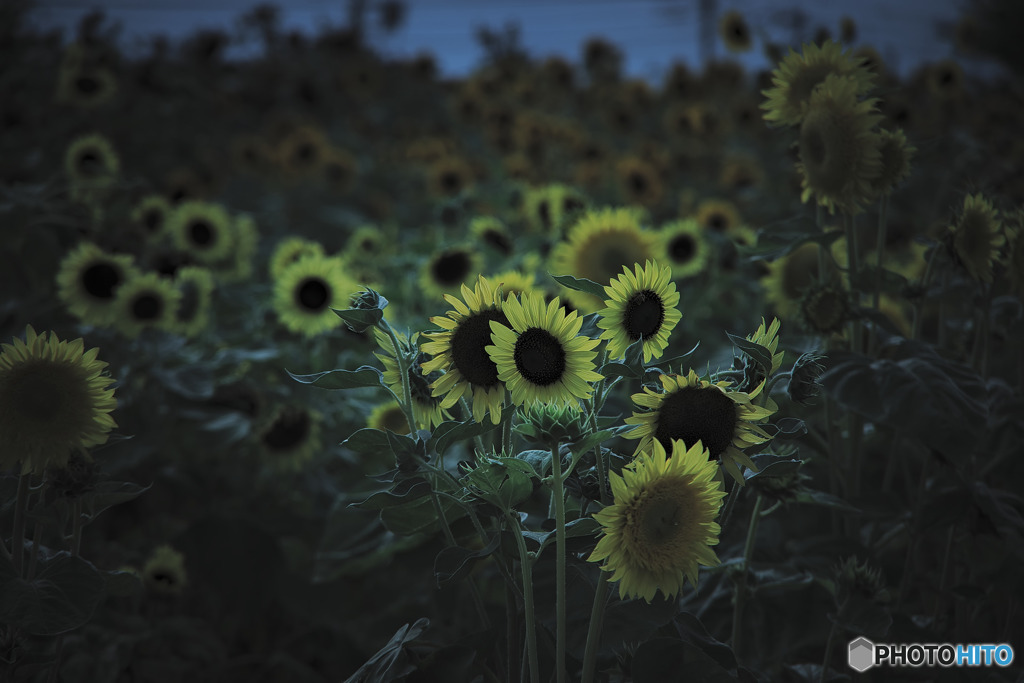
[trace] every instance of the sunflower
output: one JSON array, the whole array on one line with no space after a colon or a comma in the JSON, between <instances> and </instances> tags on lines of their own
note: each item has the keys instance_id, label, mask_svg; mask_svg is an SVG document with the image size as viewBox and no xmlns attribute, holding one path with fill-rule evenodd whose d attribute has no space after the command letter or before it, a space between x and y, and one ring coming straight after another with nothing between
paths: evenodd
<instances>
[{"instance_id":1,"label":"sunflower","mask_svg":"<svg viewBox=\"0 0 1024 683\"><path fill-rule=\"evenodd\" d=\"M702 442L707 449L709 458L719 458L723 468L740 484L744 483L739 464L756 471L753 463L740 449L766 442L770 437L757 423L763 421L774 412L772 408L755 405L752 401L764 387L763 382L749 393L726 389L729 383L724 381L714 383L699 378L692 368L686 376L661 374L660 379L664 390L659 392L645 386L643 392L632 395L632 400L643 412L636 412L624 421L637 427L624 436L631 439L641 439L636 452L642 452L657 440L664 447L671 447L672 441L680 438L686 443Z\"/></svg>"},{"instance_id":2,"label":"sunflower","mask_svg":"<svg viewBox=\"0 0 1024 683\"><path fill-rule=\"evenodd\" d=\"M720 19L718 27L719 35L730 52L739 53L749 51L752 45L752 40L750 28L742 14L735 10L727 11Z\"/></svg>"},{"instance_id":3,"label":"sunflower","mask_svg":"<svg viewBox=\"0 0 1024 683\"><path fill-rule=\"evenodd\" d=\"M284 238L279 242L271 255L269 267L270 274L273 279L278 279L287 268L304 257L324 257L325 253L322 245L318 242L295 236Z\"/></svg>"},{"instance_id":4,"label":"sunflower","mask_svg":"<svg viewBox=\"0 0 1024 683\"><path fill-rule=\"evenodd\" d=\"M873 180L881 174L882 166L879 135L871 131L883 117L875 112L876 99L857 100L856 80L830 74L811 96L800 129L798 172L802 175L802 200L806 202L813 197L832 214L837 207L848 212L860 211L862 201L871 197Z\"/></svg>"},{"instance_id":5,"label":"sunflower","mask_svg":"<svg viewBox=\"0 0 1024 683\"><path fill-rule=\"evenodd\" d=\"M973 279L989 283L993 280L993 266L1005 241L999 214L990 201L979 193L966 196L961 213L956 223L948 228L953 254Z\"/></svg>"},{"instance_id":6,"label":"sunflower","mask_svg":"<svg viewBox=\"0 0 1024 683\"><path fill-rule=\"evenodd\" d=\"M229 256L235 244L231 219L226 209L220 204L196 200L183 201L174 209L168 226L177 247L191 255L198 261L205 264L212 264Z\"/></svg>"},{"instance_id":7,"label":"sunflower","mask_svg":"<svg viewBox=\"0 0 1024 683\"><path fill-rule=\"evenodd\" d=\"M756 331L751 335L746 336L747 340L766 348L772 355L771 369L769 373L773 374L778 371L784 358L784 351L776 352L779 340L778 335L781 325L780 321L775 317L770 325L766 325L766 320L762 317L761 322Z\"/></svg>"},{"instance_id":8,"label":"sunflower","mask_svg":"<svg viewBox=\"0 0 1024 683\"><path fill-rule=\"evenodd\" d=\"M773 304L778 315L786 319L792 319L796 317L799 310L798 304L805 290L822 279L819 273L819 246L813 242L802 245L785 256L768 264L769 272L763 281L767 301ZM831 271L826 277L830 277Z\"/></svg>"},{"instance_id":9,"label":"sunflower","mask_svg":"<svg viewBox=\"0 0 1024 683\"><path fill-rule=\"evenodd\" d=\"M108 189L114 183L120 168L120 160L113 146L107 138L97 133L77 138L70 144L65 153L64 162L65 171L75 188L87 191Z\"/></svg>"},{"instance_id":10,"label":"sunflower","mask_svg":"<svg viewBox=\"0 0 1024 683\"><path fill-rule=\"evenodd\" d=\"M387 250L386 240L380 229L374 225L364 225L357 228L346 242L345 254L349 259L373 262L382 256Z\"/></svg>"},{"instance_id":11,"label":"sunflower","mask_svg":"<svg viewBox=\"0 0 1024 683\"><path fill-rule=\"evenodd\" d=\"M240 172L253 173L265 173L271 166L274 154L272 147L261 137L254 135L240 135L231 140L230 153L234 167Z\"/></svg>"},{"instance_id":12,"label":"sunflower","mask_svg":"<svg viewBox=\"0 0 1024 683\"><path fill-rule=\"evenodd\" d=\"M307 256L286 267L275 280L273 306L280 320L290 331L312 337L339 327L343 321L331 309L348 309L350 296L357 290L357 286L344 274L343 264L339 259L320 256Z\"/></svg>"},{"instance_id":13,"label":"sunflower","mask_svg":"<svg viewBox=\"0 0 1024 683\"><path fill-rule=\"evenodd\" d=\"M141 572L141 579L146 589L156 594L167 596L175 596L181 593L187 583L187 573L185 567L185 560L183 554L175 550L170 545L164 545L155 549L144 565Z\"/></svg>"},{"instance_id":14,"label":"sunflower","mask_svg":"<svg viewBox=\"0 0 1024 683\"><path fill-rule=\"evenodd\" d=\"M116 77L110 69L98 66L94 67L78 66L62 66L58 79L55 99L60 104L68 105L82 109L92 109L109 102L114 96L118 89L118 83Z\"/></svg>"},{"instance_id":15,"label":"sunflower","mask_svg":"<svg viewBox=\"0 0 1024 683\"><path fill-rule=\"evenodd\" d=\"M428 170L428 187L431 194L439 198L448 198L457 196L473 183L473 170L467 161L457 156L451 155L440 159L431 164Z\"/></svg>"},{"instance_id":16,"label":"sunflower","mask_svg":"<svg viewBox=\"0 0 1024 683\"><path fill-rule=\"evenodd\" d=\"M671 222L662 226L659 234L662 244L662 249L671 267L673 277L679 279L695 276L704 270L710 258L711 248L700 225L694 219L686 219Z\"/></svg>"},{"instance_id":17,"label":"sunflower","mask_svg":"<svg viewBox=\"0 0 1024 683\"><path fill-rule=\"evenodd\" d=\"M532 292L539 291L536 287L535 278L533 274L527 274L528 270L524 267L523 269L504 271L500 273L489 276L489 280L500 286L503 295L511 294L520 299L526 294Z\"/></svg>"},{"instance_id":18,"label":"sunflower","mask_svg":"<svg viewBox=\"0 0 1024 683\"><path fill-rule=\"evenodd\" d=\"M823 335L842 334L845 324L850 318L852 314L850 293L841 286L831 283L820 283L813 286L804 293L799 303L799 311L801 320L806 329L814 333Z\"/></svg>"},{"instance_id":19,"label":"sunflower","mask_svg":"<svg viewBox=\"0 0 1024 683\"><path fill-rule=\"evenodd\" d=\"M606 561L601 569L613 573L609 581L621 581L619 589L622 598L639 597L650 603L659 589L668 600L680 593L687 579L695 588L698 582L698 564L715 567L720 561L709 546L718 545L720 526L715 520L725 495L715 480L717 467L710 462L706 448L699 442L688 448L683 441L676 440L671 443L672 453L668 454L660 442L656 442L622 470L621 476L611 472L609 476L614 502L593 516L602 526L603 535L587 561Z\"/></svg>"},{"instance_id":20,"label":"sunflower","mask_svg":"<svg viewBox=\"0 0 1024 683\"><path fill-rule=\"evenodd\" d=\"M705 230L728 234L741 225L741 217L736 207L730 202L722 200L708 199L700 202L695 218L698 225Z\"/></svg>"},{"instance_id":21,"label":"sunflower","mask_svg":"<svg viewBox=\"0 0 1024 683\"><path fill-rule=\"evenodd\" d=\"M760 107L767 111L764 115L765 121L794 126L799 125L807 111L812 94L818 85L824 82L829 75L847 76L852 79L852 88L854 95L862 95L871 89L876 76L865 68L860 58L844 53L839 43L829 40L820 46L814 44L804 45L802 54L795 53L792 49L772 73L773 88L761 92L768 99Z\"/></svg>"},{"instance_id":22,"label":"sunflower","mask_svg":"<svg viewBox=\"0 0 1024 683\"><path fill-rule=\"evenodd\" d=\"M176 314L182 295L170 280L155 272L148 272L133 277L118 289L114 305L116 318L114 322L121 333L128 337L136 337L144 329L172 330L176 322Z\"/></svg>"},{"instance_id":23,"label":"sunflower","mask_svg":"<svg viewBox=\"0 0 1024 683\"><path fill-rule=\"evenodd\" d=\"M576 312L566 313L556 296L547 306L541 293L529 293L521 302L509 294L502 307L511 327L496 321L490 321L492 345L485 347L486 353L498 368L498 377L510 391L515 405L531 405L536 402L574 404L579 398L588 399L594 389L588 382L598 381L603 377L594 371L595 348L600 340L578 335L583 322Z\"/></svg>"},{"instance_id":24,"label":"sunflower","mask_svg":"<svg viewBox=\"0 0 1024 683\"><path fill-rule=\"evenodd\" d=\"M452 419L450 413L441 404L443 400L433 395L431 387L442 375L437 371L425 372L423 366L432 360L428 354L420 352L407 372L414 419L417 429L430 430L444 421ZM397 397L404 397L404 386L401 376L395 348L389 336L375 326L374 335L383 352L374 354L384 365L383 381ZM414 334L407 342L414 346L418 341L418 335Z\"/></svg>"},{"instance_id":25,"label":"sunflower","mask_svg":"<svg viewBox=\"0 0 1024 683\"><path fill-rule=\"evenodd\" d=\"M174 331L186 337L196 337L208 324L214 286L213 276L207 268L192 266L179 269L175 275L175 286L181 295L179 304L175 312L175 322Z\"/></svg>"},{"instance_id":26,"label":"sunflower","mask_svg":"<svg viewBox=\"0 0 1024 683\"><path fill-rule=\"evenodd\" d=\"M309 461L320 448L320 427L321 419L319 414L300 406L279 406L257 436L258 443L265 460L277 469L298 471Z\"/></svg>"},{"instance_id":27,"label":"sunflower","mask_svg":"<svg viewBox=\"0 0 1024 683\"><path fill-rule=\"evenodd\" d=\"M498 376L498 368L485 350L491 343L491 320L508 327L509 321L503 312L500 291L492 281L480 275L473 290L462 284L462 301L451 295L445 295L445 299L455 308L443 316L430 317L430 321L444 331L423 334L429 340L421 345L422 351L433 358L422 367L424 373L443 371L443 375L431 384L432 396L444 396L440 406L447 410L468 392L472 395L473 420L481 423L489 410L492 423L500 423L502 402L505 395L505 388Z\"/></svg>"},{"instance_id":28,"label":"sunflower","mask_svg":"<svg viewBox=\"0 0 1024 683\"><path fill-rule=\"evenodd\" d=\"M277 161L282 171L289 177L296 178L316 174L323 166L327 152L330 148L330 144L324 132L318 128L307 125L302 125L297 127L284 136L278 144L275 151Z\"/></svg>"},{"instance_id":29,"label":"sunflower","mask_svg":"<svg viewBox=\"0 0 1024 683\"><path fill-rule=\"evenodd\" d=\"M21 463L21 473L42 473L49 467L65 467L73 450L106 443L109 431L116 425L110 414L116 406L111 378L102 373L107 363L97 360L98 348L84 350L83 340L61 341L54 332L38 336L32 326L27 326L25 342L15 337L11 344L0 344L0 468L7 470Z\"/></svg>"},{"instance_id":30,"label":"sunflower","mask_svg":"<svg viewBox=\"0 0 1024 683\"><path fill-rule=\"evenodd\" d=\"M757 186L763 181L763 168L751 157L733 157L728 159L722 168L719 178L719 185L726 190L740 191Z\"/></svg>"},{"instance_id":31,"label":"sunflower","mask_svg":"<svg viewBox=\"0 0 1024 683\"><path fill-rule=\"evenodd\" d=\"M419 283L425 293L431 297L441 297L445 294L457 294L461 286L479 274L481 269L481 258L479 253L467 246L457 246L434 254L429 260L425 261L421 269Z\"/></svg>"},{"instance_id":32,"label":"sunflower","mask_svg":"<svg viewBox=\"0 0 1024 683\"><path fill-rule=\"evenodd\" d=\"M92 325L106 325L115 319L115 301L118 289L127 281L137 276L138 272L130 255L116 255L105 252L93 243L86 242L69 252L62 261L57 275L58 295L71 313L85 323Z\"/></svg>"},{"instance_id":33,"label":"sunflower","mask_svg":"<svg viewBox=\"0 0 1024 683\"><path fill-rule=\"evenodd\" d=\"M400 435L410 433L408 421L401 407L397 402L392 400L378 405L373 408L367 418L366 424L368 428L394 432Z\"/></svg>"},{"instance_id":34,"label":"sunflower","mask_svg":"<svg viewBox=\"0 0 1024 683\"><path fill-rule=\"evenodd\" d=\"M623 208L609 209L588 211L569 231L568 241L556 245L551 253L549 270L556 275L568 274L578 278L586 278L598 283L605 283L618 276L623 268L655 258L657 235L641 229L640 222L641 213L634 209ZM594 312L604 307L601 299L593 295L573 290L568 293L569 299L576 308L585 313Z\"/></svg>"},{"instance_id":35,"label":"sunflower","mask_svg":"<svg viewBox=\"0 0 1024 683\"><path fill-rule=\"evenodd\" d=\"M660 358L668 344L668 336L682 317L678 309L679 295L672 280L670 266L661 266L657 262L647 261L643 267L636 263L634 273L624 266L623 274L612 280L604 289L609 298L605 302L608 307L601 311L597 326L603 330L601 337L607 340L611 359L621 358L630 344L642 339L643 358L646 364L652 358Z\"/></svg>"},{"instance_id":36,"label":"sunflower","mask_svg":"<svg viewBox=\"0 0 1024 683\"><path fill-rule=\"evenodd\" d=\"M881 169L878 175L870 181L871 192L877 196L888 194L910 174L910 161L917 148L910 146L902 129L898 128L894 130L880 130L879 135L879 149L881 165Z\"/></svg>"},{"instance_id":37,"label":"sunflower","mask_svg":"<svg viewBox=\"0 0 1024 683\"><path fill-rule=\"evenodd\" d=\"M657 171L654 166L642 159L635 157L627 157L619 161L616 165L616 171L621 194L629 204L637 204L648 207L656 206L664 196L664 188Z\"/></svg>"},{"instance_id":38,"label":"sunflower","mask_svg":"<svg viewBox=\"0 0 1024 683\"><path fill-rule=\"evenodd\" d=\"M956 62L950 59L946 59L935 63L926 70L926 81L929 91L938 99L946 101L953 101L958 99L963 95L965 78L962 67Z\"/></svg>"},{"instance_id":39,"label":"sunflower","mask_svg":"<svg viewBox=\"0 0 1024 683\"><path fill-rule=\"evenodd\" d=\"M503 222L498 218L491 216L478 216L471 220L469 226L469 232L476 241L496 251L504 257L508 257L513 251L513 240Z\"/></svg>"},{"instance_id":40,"label":"sunflower","mask_svg":"<svg viewBox=\"0 0 1024 683\"><path fill-rule=\"evenodd\" d=\"M565 185L556 183L531 189L526 194L523 204L523 212L532 228L545 234L558 235L565 226L587 207L587 198L576 190Z\"/></svg>"},{"instance_id":41,"label":"sunflower","mask_svg":"<svg viewBox=\"0 0 1024 683\"><path fill-rule=\"evenodd\" d=\"M172 210L170 203L161 195L153 194L144 197L133 207L131 215L132 226L149 242L159 242L167 233L167 227Z\"/></svg>"}]
</instances>

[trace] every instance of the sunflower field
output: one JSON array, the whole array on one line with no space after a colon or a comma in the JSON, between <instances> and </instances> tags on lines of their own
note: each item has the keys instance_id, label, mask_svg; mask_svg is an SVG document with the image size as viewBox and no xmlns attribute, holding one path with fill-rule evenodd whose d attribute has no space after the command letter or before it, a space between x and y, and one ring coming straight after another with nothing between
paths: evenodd
<instances>
[{"instance_id":1,"label":"sunflower field","mask_svg":"<svg viewBox=\"0 0 1024 683\"><path fill-rule=\"evenodd\" d=\"M900 77L871 45L858 41L854 20L785 45L766 43L738 11L726 12L705 27L721 48L765 51L774 66L755 73L726 58L671 66L659 83L627 77L617 45L594 37L577 60L529 56L513 31L480 30L484 58L466 78L440 77L434 57L388 58L367 46L364 22L400 25L402 4L353 2L352 23L310 35L282 30L279 12L264 4L239 17L235 33L206 30L128 56L102 13L87 14L69 38L32 28L29 2L0 3L0 682L359 682L990 681L1022 680L1012 650L1024 646L1024 68L1010 43L1024 18L1016 2L983 2L957 26L955 56ZM988 59L1004 65L996 80L975 79L960 63Z\"/></svg>"}]
</instances>

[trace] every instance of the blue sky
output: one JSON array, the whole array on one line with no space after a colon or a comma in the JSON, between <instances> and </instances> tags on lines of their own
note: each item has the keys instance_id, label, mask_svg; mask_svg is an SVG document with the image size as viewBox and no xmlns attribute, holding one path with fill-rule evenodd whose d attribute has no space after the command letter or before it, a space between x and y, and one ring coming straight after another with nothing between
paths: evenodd
<instances>
[{"instance_id":1,"label":"blue sky","mask_svg":"<svg viewBox=\"0 0 1024 683\"><path fill-rule=\"evenodd\" d=\"M372 42L390 54L409 56L428 49L436 55L444 74L463 75L477 64L482 53L473 33L478 25L498 27L511 20L520 23L523 44L534 56L560 55L576 59L586 38L600 34L620 46L626 54L626 69L631 75L658 78L675 59L698 63L697 0L417 0L409 0L405 26L395 35L374 34ZM822 24L836 34L841 16L851 16L858 23L858 43L873 43L889 64L905 74L919 63L953 55L949 39L938 37L936 23L954 23L963 0L863 0L851 3L834 0L719 0L719 12L734 8L740 10L759 34L788 44L790 36L783 19L786 10L799 9L808 14L810 30ZM123 39L127 48L142 44L147 36L162 32L178 38L199 27L232 29L238 16L255 4L252 0L109 0L103 3L86 0L38 0L34 19L39 26L71 28L88 9L100 7L124 26ZM284 27L314 32L323 23L341 25L345 17L345 0L294 0L281 3ZM749 67L759 68L766 65L758 49L740 59ZM725 49L717 47L720 57Z\"/></svg>"}]
</instances>

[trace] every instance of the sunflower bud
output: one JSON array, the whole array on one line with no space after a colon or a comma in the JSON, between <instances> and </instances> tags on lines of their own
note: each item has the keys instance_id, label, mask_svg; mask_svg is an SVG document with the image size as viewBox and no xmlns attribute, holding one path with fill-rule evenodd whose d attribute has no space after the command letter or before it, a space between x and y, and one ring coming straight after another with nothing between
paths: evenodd
<instances>
[{"instance_id":1,"label":"sunflower bud","mask_svg":"<svg viewBox=\"0 0 1024 683\"><path fill-rule=\"evenodd\" d=\"M819 394L821 389L819 379L825 368L820 362L823 357L813 352L808 352L803 354L798 358L793 367L788 389L789 395L792 400L803 405L810 405Z\"/></svg>"},{"instance_id":2,"label":"sunflower bud","mask_svg":"<svg viewBox=\"0 0 1024 683\"><path fill-rule=\"evenodd\" d=\"M524 411L520 411L520 424L514 429L519 433L527 438L550 447L577 439L585 431L582 416L575 406L560 404L547 404L536 402Z\"/></svg>"},{"instance_id":3,"label":"sunflower bud","mask_svg":"<svg viewBox=\"0 0 1024 683\"><path fill-rule=\"evenodd\" d=\"M841 605L851 597L869 601L878 604L884 604L890 601L890 596L880 569L871 567L867 561L861 563L853 556L843 561L840 566L836 568L836 600Z\"/></svg>"}]
</instances>

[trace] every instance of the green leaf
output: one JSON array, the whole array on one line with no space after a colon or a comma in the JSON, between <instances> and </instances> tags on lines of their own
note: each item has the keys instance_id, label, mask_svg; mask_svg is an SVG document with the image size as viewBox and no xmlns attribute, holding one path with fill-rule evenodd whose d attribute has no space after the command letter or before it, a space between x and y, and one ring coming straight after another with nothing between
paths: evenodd
<instances>
[{"instance_id":1,"label":"green leaf","mask_svg":"<svg viewBox=\"0 0 1024 683\"><path fill-rule=\"evenodd\" d=\"M600 532L601 525L592 516L578 518L566 523L566 539L582 537L593 536ZM536 552L538 556L545 548L556 540L556 534L554 530L548 531L536 531L522 530L523 537L536 542L539 546Z\"/></svg>"},{"instance_id":2,"label":"green leaf","mask_svg":"<svg viewBox=\"0 0 1024 683\"><path fill-rule=\"evenodd\" d=\"M381 371L375 367L364 365L354 371L339 369L304 375L298 375L287 371L290 377L296 381L330 390L350 389L354 388L384 386Z\"/></svg>"},{"instance_id":3,"label":"green leaf","mask_svg":"<svg viewBox=\"0 0 1024 683\"><path fill-rule=\"evenodd\" d=\"M842 499L825 492L805 488L798 491L793 498L794 502L811 504L829 507L848 513L861 514L860 510Z\"/></svg>"},{"instance_id":4,"label":"green leaf","mask_svg":"<svg viewBox=\"0 0 1024 683\"><path fill-rule=\"evenodd\" d=\"M76 629L89 621L104 594L105 577L90 563L63 550L49 559L39 558L36 578L30 581L18 577L10 560L6 555L0 556L0 623L6 623L33 635L53 636Z\"/></svg>"},{"instance_id":5,"label":"green leaf","mask_svg":"<svg viewBox=\"0 0 1024 683\"><path fill-rule=\"evenodd\" d=\"M343 683L375 683L389 681L398 681L413 671L415 667L409 663L404 653L404 648L423 633L429 626L429 619L421 618L411 625L407 623L399 629L387 644L374 655L349 678Z\"/></svg>"},{"instance_id":6,"label":"green leaf","mask_svg":"<svg viewBox=\"0 0 1024 683\"><path fill-rule=\"evenodd\" d=\"M757 467L757 472L748 470L744 473L746 481L757 479L785 477L795 473L802 467L803 461L785 456L781 456L773 454L758 454L750 457Z\"/></svg>"},{"instance_id":7,"label":"green leaf","mask_svg":"<svg viewBox=\"0 0 1024 683\"><path fill-rule=\"evenodd\" d=\"M135 572L114 570L102 572L105 583L105 590L107 595L122 597L130 597L136 595L141 591L142 585L139 577Z\"/></svg>"},{"instance_id":8,"label":"green leaf","mask_svg":"<svg viewBox=\"0 0 1024 683\"><path fill-rule=\"evenodd\" d=\"M455 443L484 434L498 427L488 420L479 423L472 420L468 420L446 430L440 437L432 438L434 450L441 456ZM515 406L509 405L504 408L499 424L510 418L515 411Z\"/></svg>"},{"instance_id":9,"label":"green leaf","mask_svg":"<svg viewBox=\"0 0 1024 683\"><path fill-rule=\"evenodd\" d=\"M806 230L778 230L774 231L760 230L758 237L757 246L737 245L737 249L740 255L751 261L755 260L774 261L788 254L807 243L817 243L827 247L845 235L842 231L834 231L824 232L814 227L810 227Z\"/></svg>"},{"instance_id":10,"label":"green leaf","mask_svg":"<svg viewBox=\"0 0 1024 683\"><path fill-rule=\"evenodd\" d=\"M102 481L97 484L95 489L82 496L82 507L88 521L92 521L108 508L133 500L150 489L151 485L144 487L134 483L125 482Z\"/></svg>"},{"instance_id":11,"label":"green leaf","mask_svg":"<svg viewBox=\"0 0 1024 683\"><path fill-rule=\"evenodd\" d=\"M352 503L351 507L364 510L381 510L391 507L407 504L429 494L431 489L428 482L420 478L404 480L395 485L394 489L386 491L381 491L373 494L361 502Z\"/></svg>"},{"instance_id":12,"label":"green leaf","mask_svg":"<svg viewBox=\"0 0 1024 683\"><path fill-rule=\"evenodd\" d=\"M671 368L673 364L680 363L694 353L700 345L699 340L690 350L682 354L669 358L662 358L658 360L658 365L650 367L645 370L645 377L648 375L654 375L667 374L671 372ZM680 369L681 372L681 364Z\"/></svg>"},{"instance_id":13,"label":"green leaf","mask_svg":"<svg viewBox=\"0 0 1024 683\"><path fill-rule=\"evenodd\" d=\"M362 332L369 328L377 325L383 317L383 311L381 308L365 309L332 309L333 312L346 322L351 329L356 332Z\"/></svg>"},{"instance_id":14,"label":"green leaf","mask_svg":"<svg viewBox=\"0 0 1024 683\"><path fill-rule=\"evenodd\" d=\"M576 278L570 275L552 275L552 278L561 285L573 290L584 292L595 296L603 300L607 298L604 287L593 281L585 278Z\"/></svg>"},{"instance_id":15,"label":"green leaf","mask_svg":"<svg viewBox=\"0 0 1024 683\"><path fill-rule=\"evenodd\" d=\"M387 434L382 430L370 428L364 428L355 432L347 439L340 444L358 453L378 453L389 448L389 444Z\"/></svg>"},{"instance_id":16,"label":"green leaf","mask_svg":"<svg viewBox=\"0 0 1024 683\"><path fill-rule=\"evenodd\" d=\"M431 532L439 528L437 515L431 496L427 495L405 504L387 507L381 510L380 517L386 528L397 535L406 536L426 532ZM449 524L466 514L460 504L448 497L442 497L439 504Z\"/></svg>"},{"instance_id":17,"label":"green leaf","mask_svg":"<svg viewBox=\"0 0 1024 683\"><path fill-rule=\"evenodd\" d=\"M530 496L533 486L532 477L536 476L531 466L524 461L508 457L490 459L481 463L463 477L463 483L478 497L503 511L507 511Z\"/></svg>"},{"instance_id":18,"label":"green leaf","mask_svg":"<svg viewBox=\"0 0 1024 683\"><path fill-rule=\"evenodd\" d=\"M450 546L445 548L435 557L434 568L435 578L438 588L452 581L457 580L469 573L473 565L471 560L483 558L494 552L500 544L501 535L496 533L489 543L485 547L475 551L457 546Z\"/></svg>"},{"instance_id":19,"label":"green leaf","mask_svg":"<svg viewBox=\"0 0 1024 683\"><path fill-rule=\"evenodd\" d=\"M758 364L766 376L771 373L772 365L772 353L768 348L739 336L726 332L727 335L734 345L742 351L756 363Z\"/></svg>"}]
</instances>

